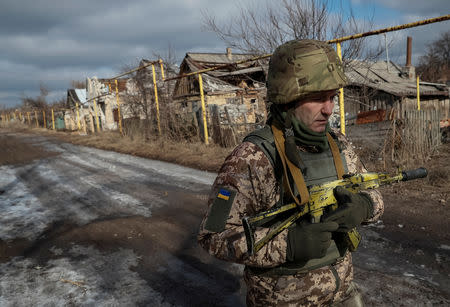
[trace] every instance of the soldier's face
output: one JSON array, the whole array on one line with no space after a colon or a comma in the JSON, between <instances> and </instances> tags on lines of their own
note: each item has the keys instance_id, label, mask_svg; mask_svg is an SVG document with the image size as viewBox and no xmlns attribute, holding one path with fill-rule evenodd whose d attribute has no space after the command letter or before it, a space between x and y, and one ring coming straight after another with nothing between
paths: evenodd
<instances>
[{"instance_id":1,"label":"soldier's face","mask_svg":"<svg viewBox=\"0 0 450 307\"><path fill-rule=\"evenodd\" d=\"M334 104L334 98L337 94L336 90L332 90L330 91L326 91L311 95L301 100L296 103L294 112L295 116L307 126L311 130L315 132L323 132L325 129L328 122L329 117L331 116Z\"/></svg>"}]
</instances>

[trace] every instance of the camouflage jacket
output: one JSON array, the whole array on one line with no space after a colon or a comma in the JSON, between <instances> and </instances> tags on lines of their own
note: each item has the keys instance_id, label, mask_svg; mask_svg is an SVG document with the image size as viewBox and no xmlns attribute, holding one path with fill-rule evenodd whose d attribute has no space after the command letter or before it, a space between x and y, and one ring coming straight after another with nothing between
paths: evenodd
<instances>
[{"instance_id":1,"label":"camouflage jacket","mask_svg":"<svg viewBox=\"0 0 450 307\"><path fill-rule=\"evenodd\" d=\"M248 142L243 142L226 158L213 185L208 203L208 212L203 219L198 237L199 244L212 255L220 259L256 267L274 267L286 262L287 234L287 229L279 234L254 255L250 256L247 253L246 239L241 220L245 216L251 216L262 211L268 210L280 200L280 184L276 179L273 167L261 149L255 144ZM213 202L222 187L234 192L230 212L223 231L217 232L212 232L205 229L205 225ZM360 173L366 171L347 139L340 132L334 131L346 160L349 173ZM372 190L368 192L372 199L374 204L373 216L365 222L375 221L382 215L384 208L382 197L378 191ZM255 242L268 234L269 228L260 228L255 231ZM351 261L347 262L351 265Z\"/></svg>"}]
</instances>

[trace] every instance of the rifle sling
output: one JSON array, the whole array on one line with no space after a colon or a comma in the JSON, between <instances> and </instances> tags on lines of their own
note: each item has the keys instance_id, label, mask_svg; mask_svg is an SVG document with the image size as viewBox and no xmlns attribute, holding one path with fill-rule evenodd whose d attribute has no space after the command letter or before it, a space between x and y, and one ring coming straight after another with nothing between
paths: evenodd
<instances>
[{"instance_id":1,"label":"rifle sling","mask_svg":"<svg viewBox=\"0 0 450 307\"><path fill-rule=\"evenodd\" d=\"M309 192L306 185L303 175L300 169L291 162L287 157L285 151L285 139L283 133L279 128L274 125L271 125L274 137L276 147L281 159L283 167L284 186L285 186L296 203L298 205L303 205L309 201ZM345 172L343 162L337 145L332 136L327 132L327 139L331 150L336 171L338 179L342 179ZM289 169L300 195L300 200L296 197L295 197L290 185L289 184L287 169Z\"/></svg>"},{"instance_id":2,"label":"rifle sling","mask_svg":"<svg viewBox=\"0 0 450 307\"><path fill-rule=\"evenodd\" d=\"M274 137L276 147L281 159L283 166L283 174L285 185L287 187L290 194L298 206L305 204L309 201L309 192L300 169L293 164L286 156L285 149L285 139L282 131L274 125L272 125L272 129ZM293 178L299 192L300 196L300 200L295 196L290 186L288 177L287 168L288 168Z\"/></svg>"},{"instance_id":3,"label":"rifle sling","mask_svg":"<svg viewBox=\"0 0 450 307\"><path fill-rule=\"evenodd\" d=\"M338 179L342 179L345 172L344 167L341 156L339 152L339 149L336 143L330 134L327 131L327 137L328 141L332 154L337 174L338 178Z\"/></svg>"}]
</instances>

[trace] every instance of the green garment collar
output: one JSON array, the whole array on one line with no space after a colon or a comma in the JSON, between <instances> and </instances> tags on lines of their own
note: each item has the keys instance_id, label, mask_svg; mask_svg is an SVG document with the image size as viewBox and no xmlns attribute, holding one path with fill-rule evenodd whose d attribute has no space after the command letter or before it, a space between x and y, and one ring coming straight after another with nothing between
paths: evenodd
<instances>
[{"instance_id":1,"label":"green garment collar","mask_svg":"<svg viewBox=\"0 0 450 307\"><path fill-rule=\"evenodd\" d=\"M301 145L312 146L316 148L321 152L329 148L328 141L326 135L330 128L328 123L324 132L315 132L306 127L293 113L292 108L288 111L282 111L277 105L273 104L270 109L271 113L271 120L268 121L274 120L283 127L285 133L286 141L288 141L288 138L292 137L297 145ZM288 134L291 127L293 132L293 136Z\"/></svg>"}]
</instances>

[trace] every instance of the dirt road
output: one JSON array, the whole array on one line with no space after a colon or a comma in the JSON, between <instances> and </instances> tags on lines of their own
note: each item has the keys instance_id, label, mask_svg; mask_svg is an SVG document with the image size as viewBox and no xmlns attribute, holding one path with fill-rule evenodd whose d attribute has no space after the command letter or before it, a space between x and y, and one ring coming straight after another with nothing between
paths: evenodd
<instances>
[{"instance_id":1,"label":"dirt road","mask_svg":"<svg viewBox=\"0 0 450 307\"><path fill-rule=\"evenodd\" d=\"M209 189L215 174L117 153L63 143L50 138L22 133L2 133L0 139L0 163L0 183L0 306L72 305L103 306L244 306L245 287L240 278L242 266L218 261L208 255L196 245L196 233L204 211ZM365 238L359 251L354 254L355 277L369 306L429 306L450 304L450 246L446 236L431 240L419 233L428 231L419 227L417 233L397 231L405 229L394 220L390 220L390 224L381 223L361 229ZM388 194L389 201L398 201L392 194Z\"/></svg>"}]
</instances>

